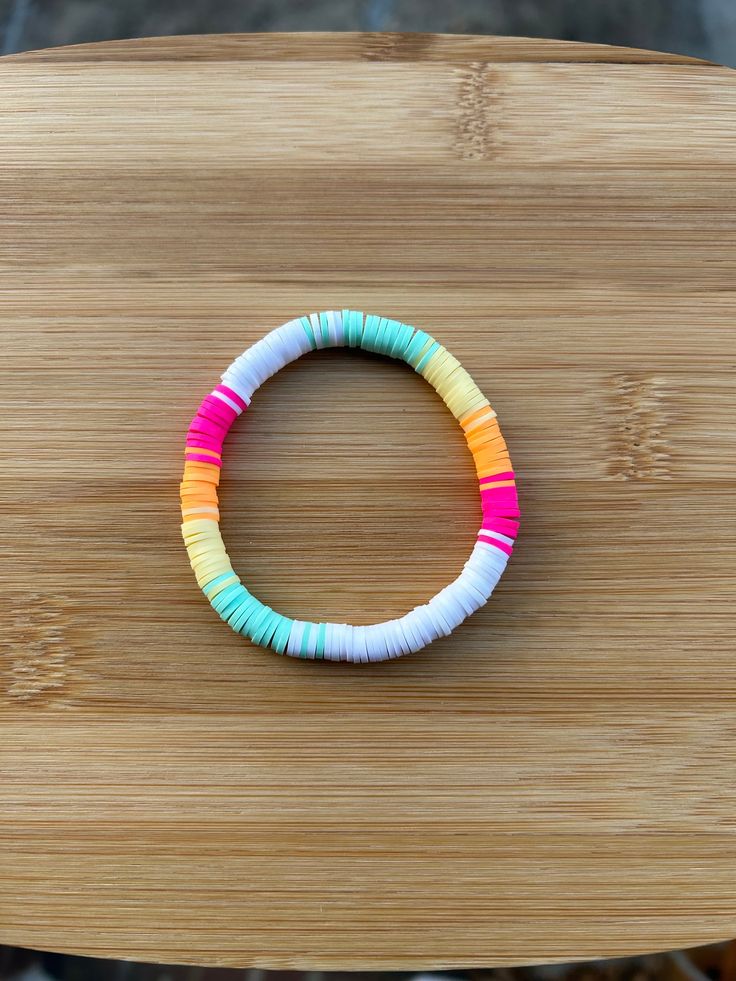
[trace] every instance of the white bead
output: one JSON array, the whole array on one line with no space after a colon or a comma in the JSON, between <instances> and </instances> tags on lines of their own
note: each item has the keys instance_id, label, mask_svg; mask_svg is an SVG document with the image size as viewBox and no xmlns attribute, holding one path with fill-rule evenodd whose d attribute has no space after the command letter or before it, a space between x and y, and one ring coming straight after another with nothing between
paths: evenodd
<instances>
[{"instance_id":1,"label":"white bead","mask_svg":"<svg viewBox=\"0 0 736 981\"><path fill-rule=\"evenodd\" d=\"M321 326L318 314L313 313L309 315L309 319L314 335L317 349L322 349L328 346L323 340Z\"/></svg>"},{"instance_id":2,"label":"white bead","mask_svg":"<svg viewBox=\"0 0 736 981\"><path fill-rule=\"evenodd\" d=\"M358 626L354 628L354 656L352 660L363 663L367 663L368 659L367 647L365 635L365 626Z\"/></svg>"},{"instance_id":3,"label":"white bead","mask_svg":"<svg viewBox=\"0 0 736 981\"><path fill-rule=\"evenodd\" d=\"M341 639L342 644L341 649L341 660L350 661L354 661L354 626L343 623Z\"/></svg>"},{"instance_id":4,"label":"white bead","mask_svg":"<svg viewBox=\"0 0 736 981\"><path fill-rule=\"evenodd\" d=\"M326 316L328 327L328 331L331 347L335 347L339 344L336 331L335 311L327 311Z\"/></svg>"},{"instance_id":5,"label":"white bead","mask_svg":"<svg viewBox=\"0 0 736 981\"><path fill-rule=\"evenodd\" d=\"M335 342L337 346L344 346L346 342L345 338L345 334L341 311L331 311L334 323L336 341Z\"/></svg>"},{"instance_id":6,"label":"white bead","mask_svg":"<svg viewBox=\"0 0 736 981\"><path fill-rule=\"evenodd\" d=\"M294 620L292 626L286 650L287 654L294 656L298 656L300 651L303 632L306 625L303 621Z\"/></svg>"},{"instance_id":7,"label":"white bead","mask_svg":"<svg viewBox=\"0 0 736 981\"><path fill-rule=\"evenodd\" d=\"M309 633L306 650L306 656L313 659L316 654L316 650L319 628L317 624L313 623L308 623Z\"/></svg>"},{"instance_id":8,"label":"white bead","mask_svg":"<svg viewBox=\"0 0 736 981\"><path fill-rule=\"evenodd\" d=\"M413 653L423 648L425 645L419 634L415 629L413 623L413 610L398 621L409 648L409 651Z\"/></svg>"},{"instance_id":9,"label":"white bead","mask_svg":"<svg viewBox=\"0 0 736 981\"><path fill-rule=\"evenodd\" d=\"M231 408L239 415L241 414L243 410L236 402L231 399L224 393L214 390L210 394Z\"/></svg>"}]
</instances>

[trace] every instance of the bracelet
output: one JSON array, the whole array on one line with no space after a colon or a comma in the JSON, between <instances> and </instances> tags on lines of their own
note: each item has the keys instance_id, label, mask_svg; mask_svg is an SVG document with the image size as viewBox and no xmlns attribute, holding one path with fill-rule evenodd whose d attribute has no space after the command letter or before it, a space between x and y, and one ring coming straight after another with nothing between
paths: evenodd
<instances>
[{"instance_id":1,"label":"bracelet","mask_svg":"<svg viewBox=\"0 0 736 981\"><path fill-rule=\"evenodd\" d=\"M518 529L519 507L511 462L492 407L460 363L430 335L400 322L355 311L329 311L295 319L270 332L238 357L221 377L221 383L205 397L191 423L186 440L184 473L180 488L183 538L198 584L217 613L235 631L259 645L294 657L362 662L380 661L420 650L440 636L446 636L488 600L507 563ZM406 361L436 389L460 424L473 455L478 476L483 519L475 545L459 576L430 600L399 618L366 626L331 623L314 623L288 618L266 606L248 591L232 568L220 531L217 489L221 470L223 441L235 419L247 408L255 391L264 381L290 362L312 350L338 346L355 347Z\"/></svg>"}]
</instances>

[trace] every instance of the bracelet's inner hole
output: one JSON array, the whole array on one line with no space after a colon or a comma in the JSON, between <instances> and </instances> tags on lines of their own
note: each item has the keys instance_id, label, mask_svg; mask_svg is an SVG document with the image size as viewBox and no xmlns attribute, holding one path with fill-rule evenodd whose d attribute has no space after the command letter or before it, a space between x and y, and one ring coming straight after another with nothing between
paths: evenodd
<instances>
[{"instance_id":1,"label":"bracelet's inner hole","mask_svg":"<svg viewBox=\"0 0 736 981\"><path fill-rule=\"evenodd\" d=\"M474 544L481 517L475 470L459 425L432 387L403 363L357 351L327 350L313 353L284 368L257 391L250 407L232 428L225 444L220 496L222 534L234 567L249 590L280 613L297 618L362 624L393 618L424 602L458 575Z\"/></svg>"}]
</instances>

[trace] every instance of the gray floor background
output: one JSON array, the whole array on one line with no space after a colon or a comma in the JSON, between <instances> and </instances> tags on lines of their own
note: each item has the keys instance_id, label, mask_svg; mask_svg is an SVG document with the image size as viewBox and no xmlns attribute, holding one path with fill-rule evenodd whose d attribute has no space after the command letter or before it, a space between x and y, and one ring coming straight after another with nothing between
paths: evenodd
<instances>
[{"instance_id":1,"label":"gray floor background","mask_svg":"<svg viewBox=\"0 0 736 981\"><path fill-rule=\"evenodd\" d=\"M120 38L187 33L344 30L445 32L542 36L626 45L692 54L736 67L736 0L0 0L0 51L6 53L65 44Z\"/></svg>"}]
</instances>

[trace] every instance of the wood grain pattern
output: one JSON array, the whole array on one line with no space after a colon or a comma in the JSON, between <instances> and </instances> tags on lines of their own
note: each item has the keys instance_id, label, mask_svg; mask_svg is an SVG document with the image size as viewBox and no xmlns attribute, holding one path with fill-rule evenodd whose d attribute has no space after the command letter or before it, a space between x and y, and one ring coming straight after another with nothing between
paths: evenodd
<instances>
[{"instance_id":1,"label":"wood grain pattern","mask_svg":"<svg viewBox=\"0 0 736 981\"><path fill-rule=\"evenodd\" d=\"M620 954L706 942L736 935L736 665L734 661L736 169L736 80L729 70L669 55L514 39L354 35L270 36L118 42L16 56L0 62L0 311L6 455L0 481L4 528L0 782L0 941L97 955L209 964L359 968L491 965ZM376 667L299 663L251 648L217 621L196 589L179 536L178 490L184 430L199 399L234 356L268 329L302 312L346 306L381 312L429 329L462 360L496 407L518 472L524 523L518 549L492 603L453 636L419 655ZM272 379L231 437L222 489L224 534L237 567L258 595L287 613L367 622L397 614L424 599L459 571L480 516L470 460L456 424L421 378L393 363L348 352L322 352Z\"/></svg>"}]
</instances>

